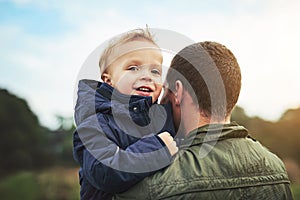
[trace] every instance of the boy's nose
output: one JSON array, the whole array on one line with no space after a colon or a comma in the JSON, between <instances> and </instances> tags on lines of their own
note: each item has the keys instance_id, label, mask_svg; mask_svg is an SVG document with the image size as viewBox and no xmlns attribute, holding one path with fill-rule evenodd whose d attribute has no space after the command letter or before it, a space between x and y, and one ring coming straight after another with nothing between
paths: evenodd
<instances>
[{"instance_id":1,"label":"boy's nose","mask_svg":"<svg viewBox=\"0 0 300 200\"><path fill-rule=\"evenodd\" d=\"M151 76L147 75L144 75L139 78L142 80L149 81L153 81L152 80Z\"/></svg>"},{"instance_id":2,"label":"boy's nose","mask_svg":"<svg viewBox=\"0 0 300 200\"><path fill-rule=\"evenodd\" d=\"M152 75L150 71L148 70L142 70L142 73L140 79L148 81L152 81Z\"/></svg>"}]
</instances>

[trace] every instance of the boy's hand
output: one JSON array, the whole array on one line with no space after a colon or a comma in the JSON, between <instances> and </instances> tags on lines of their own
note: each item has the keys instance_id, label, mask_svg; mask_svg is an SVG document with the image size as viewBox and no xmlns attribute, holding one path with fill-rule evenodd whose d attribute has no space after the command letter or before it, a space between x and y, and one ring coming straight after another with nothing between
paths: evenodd
<instances>
[{"instance_id":1,"label":"boy's hand","mask_svg":"<svg viewBox=\"0 0 300 200\"><path fill-rule=\"evenodd\" d=\"M167 132L163 132L159 134L158 133L158 137L160 137L163 142L164 142L168 149L172 157L174 155L178 152L178 148L176 142L172 139L174 138L170 135L171 134Z\"/></svg>"}]
</instances>

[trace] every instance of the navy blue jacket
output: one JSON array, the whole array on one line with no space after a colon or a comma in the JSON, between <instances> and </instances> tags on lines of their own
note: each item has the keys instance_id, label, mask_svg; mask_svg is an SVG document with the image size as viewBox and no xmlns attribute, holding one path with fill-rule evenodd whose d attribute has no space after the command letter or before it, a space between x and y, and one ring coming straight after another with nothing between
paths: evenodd
<instances>
[{"instance_id":1,"label":"navy blue jacket","mask_svg":"<svg viewBox=\"0 0 300 200\"><path fill-rule=\"evenodd\" d=\"M152 104L152 98L133 95L131 96L122 94L115 90L108 84L90 80L80 80L78 87L78 97L75 109L75 120L77 127L74 134L73 143L74 147L73 151L75 160L80 164L81 168L79 172L81 189L81 199L111 199L111 194L117 193L125 191L144 178L169 165L172 158L167 148L156 134L167 131L174 135L174 128L171 113L170 105L164 105Z\"/></svg>"}]
</instances>

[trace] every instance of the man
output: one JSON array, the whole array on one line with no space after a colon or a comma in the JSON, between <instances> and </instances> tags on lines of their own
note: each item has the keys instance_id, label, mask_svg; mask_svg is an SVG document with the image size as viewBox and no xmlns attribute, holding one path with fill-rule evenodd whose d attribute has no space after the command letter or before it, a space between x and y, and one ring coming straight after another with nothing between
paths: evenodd
<instances>
[{"instance_id":1,"label":"man","mask_svg":"<svg viewBox=\"0 0 300 200\"><path fill-rule=\"evenodd\" d=\"M255 140L249 136L248 132L245 128L230 121L231 113L238 99L241 86L241 72L235 56L224 46L215 42L201 42L189 46L180 51L173 59L166 79L169 89L163 100L172 102L173 118L179 134L183 134L185 138L181 145L181 149L171 165L164 170L156 173L152 176L146 178L141 182L126 192L114 196L115 199L292 199L287 173L281 160Z\"/></svg>"}]
</instances>

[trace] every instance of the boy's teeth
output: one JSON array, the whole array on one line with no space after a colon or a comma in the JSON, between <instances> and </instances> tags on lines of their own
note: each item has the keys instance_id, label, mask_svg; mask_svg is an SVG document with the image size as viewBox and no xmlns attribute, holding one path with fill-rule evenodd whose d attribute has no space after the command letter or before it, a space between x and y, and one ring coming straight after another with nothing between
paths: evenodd
<instances>
[{"instance_id":1,"label":"boy's teeth","mask_svg":"<svg viewBox=\"0 0 300 200\"><path fill-rule=\"evenodd\" d=\"M149 89L147 88L139 88L140 91L147 91L148 93Z\"/></svg>"}]
</instances>

